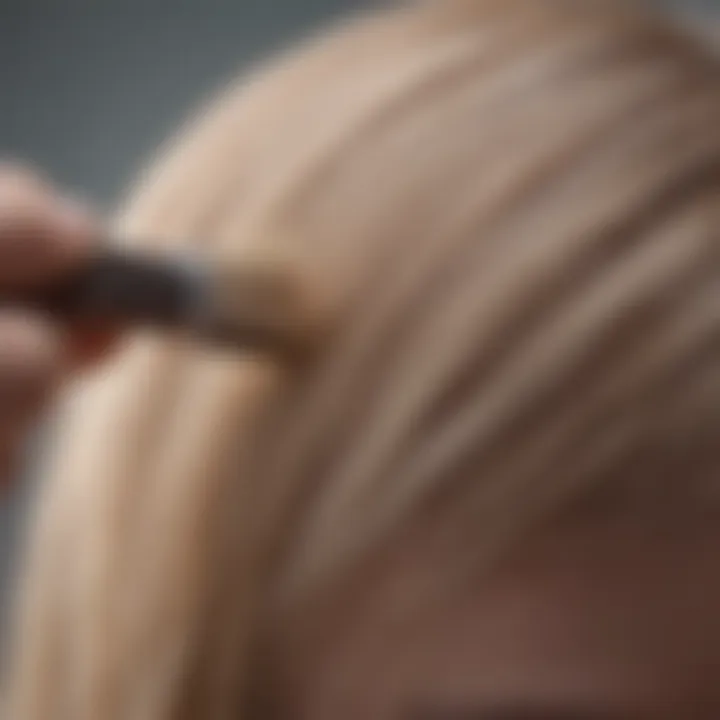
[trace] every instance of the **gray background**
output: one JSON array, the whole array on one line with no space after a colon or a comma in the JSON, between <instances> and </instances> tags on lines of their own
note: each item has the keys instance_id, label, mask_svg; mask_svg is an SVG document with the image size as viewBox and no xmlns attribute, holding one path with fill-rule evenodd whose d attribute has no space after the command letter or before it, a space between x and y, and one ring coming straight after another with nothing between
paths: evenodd
<instances>
[{"instance_id":1,"label":"gray background","mask_svg":"<svg viewBox=\"0 0 720 720\"><path fill-rule=\"evenodd\" d=\"M50 173L60 183L108 207L142 165L144 159L198 101L252 59L302 33L325 18L368 3L361 0L0 0L0 155L30 160ZM30 491L25 485L0 504L0 612L1 616L23 512ZM720 0L680 0L666 2L697 18L719 17Z\"/></svg>"}]
</instances>

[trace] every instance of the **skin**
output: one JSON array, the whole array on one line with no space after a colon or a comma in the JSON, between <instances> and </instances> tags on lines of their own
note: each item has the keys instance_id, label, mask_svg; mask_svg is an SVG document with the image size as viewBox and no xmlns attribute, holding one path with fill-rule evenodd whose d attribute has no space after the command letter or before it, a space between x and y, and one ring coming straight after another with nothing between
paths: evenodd
<instances>
[{"instance_id":1,"label":"skin","mask_svg":"<svg viewBox=\"0 0 720 720\"><path fill-rule=\"evenodd\" d=\"M62 379L100 357L108 347L112 334L95 328L63 325L40 313L8 305L0 305L0 485L6 485L14 470L19 453L38 419L51 400ZM87 257L99 233L99 225L89 210L75 200L67 198L37 174L23 167L1 165L0 170L0 294L31 292L55 281L74 269Z\"/></svg>"},{"instance_id":2,"label":"skin","mask_svg":"<svg viewBox=\"0 0 720 720\"><path fill-rule=\"evenodd\" d=\"M412 610L406 599L426 597L427 589L438 583L431 547L417 541L384 556L344 591L308 610L292 636L291 650L280 665L286 707L277 715L305 720L405 719L454 720L713 720L720 716L720 568L717 558L720 531L709 523L688 524L681 530L631 520L626 522L597 522L554 530L534 539L490 573Z\"/></svg>"}]
</instances>

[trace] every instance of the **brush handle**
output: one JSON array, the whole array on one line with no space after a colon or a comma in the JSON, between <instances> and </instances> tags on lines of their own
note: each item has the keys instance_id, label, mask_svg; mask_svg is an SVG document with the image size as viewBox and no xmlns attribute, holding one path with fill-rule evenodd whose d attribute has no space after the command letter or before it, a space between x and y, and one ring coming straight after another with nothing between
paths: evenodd
<instances>
[{"instance_id":1,"label":"brush handle","mask_svg":"<svg viewBox=\"0 0 720 720\"><path fill-rule=\"evenodd\" d=\"M164 328L176 328L186 325L196 311L205 290L200 270L171 259L137 256L115 250L103 250L102 253L88 259L79 269L52 285L28 292L24 291L0 296L0 304L33 308L69 321L97 321L129 326L146 325Z\"/></svg>"}]
</instances>

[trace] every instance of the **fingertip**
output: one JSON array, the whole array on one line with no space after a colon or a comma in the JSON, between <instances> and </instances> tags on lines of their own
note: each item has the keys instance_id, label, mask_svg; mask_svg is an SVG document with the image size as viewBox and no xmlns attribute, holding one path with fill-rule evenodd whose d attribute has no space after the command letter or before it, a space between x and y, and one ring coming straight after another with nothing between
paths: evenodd
<instances>
[{"instance_id":1,"label":"fingertip","mask_svg":"<svg viewBox=\"0 0 720 720\"><path fill-rule=\"evenodd\" d=\"M6 287L15 287L45 281L69 269L88 255L99 231L100 224L89 204L74 197L63 197L44 184L34 174L22 169L9 169L0 167L0 278Z\"/></svg>"},{"instance_id":2,"label":"fingertip","mask_svg":"<svg viewBox=\"0 0 720 720\"><path fill-rule=\"evenodd\" d=\"M41 317L18 311L0 313L0 372L7 382L11 377L20 385L36 384L40 386L52 385L63 365L64 356L63 341L59 329Z\"/></svg>"}]
</instances>

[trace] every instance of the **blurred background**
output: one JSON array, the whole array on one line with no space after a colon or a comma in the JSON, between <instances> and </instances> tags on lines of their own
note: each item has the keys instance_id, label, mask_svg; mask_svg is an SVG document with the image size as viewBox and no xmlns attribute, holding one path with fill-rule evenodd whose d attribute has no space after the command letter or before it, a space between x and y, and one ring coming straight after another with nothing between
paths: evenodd
<instances>
[{"instance_id":1,"label":"blurred background","mask_svg":"<svg viewBox=\"0 0 720 720\"><path fill-rule=\"evenodd\" d=\"M110 209L155 148L201 100L251 62L311 30L321 22L373 3L364 0L0 0L0 156L23 159L45 169L58 183ZM26 483L0 502L0 619L5 614L25 509L34 488ZM705 25L720 24L720 0L653 0L677 11L682 19Z\"/></svg>"}]
</instances>

